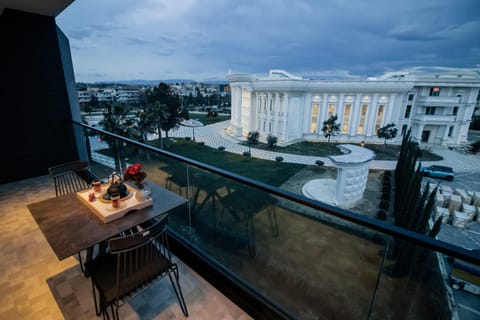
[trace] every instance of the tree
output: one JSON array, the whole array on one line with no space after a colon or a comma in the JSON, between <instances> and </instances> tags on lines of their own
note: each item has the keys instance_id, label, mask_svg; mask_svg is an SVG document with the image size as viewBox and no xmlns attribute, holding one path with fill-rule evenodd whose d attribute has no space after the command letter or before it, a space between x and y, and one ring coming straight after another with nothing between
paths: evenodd
<instances>
[{"instance_id":1,"label":"tree","mask_svg":"<svg viewBox=\"0 0 480 320\"><path fill-rule=\"evenodd\" d=\"M278 138L277 137L270 134L267 137L267 145L271 148L272 148L277 144L278 140Z\"/></svg>"},{"instance_id":2,"label":"tree","mask_svg":"<svg viewBox=\"0 0 480 320\"><path fill-rule=\"evenodd\" d=\"M104 114L104 118L100 123L105 130L116 134L137 140L141 139L141 135L137 127L137 120L127 116L130 111L125 104L116 103L106 103L106 111ZM118 143L118 140L109 136L100 137L108 143L113 152L115 160L115 167L118 172L123 172L123 168L125 168L125 162L124 158L125 152L123 143Z\"/></svg>"},{"instance_id":3,"label":"tree","mask_svg":"<svg viewBox=\"0 0 480 320\"><path fill-rule=\"evenodd\" d=\"M341 132L340 131L340 124L337 123L338 117L337 115L331 115L330 118L323 122L323 123L322 131L329 144L330 142L331 137L336 135Z\"/></svg>"},{"instance_id":4,"label":"tree","mask_svg":"<svg viewBox=\"0 0 480 320\"><path fill-rule=\"evenodd\" d=\"M162 132L163 124L168 120L169 114L166 105L162 104L158 101L156 101L153 103L147 104L143 112L139 112L139 126L144 138L149 133L158 133L160 145L160 148L163 148L163 143Z\"/></svg>"},{"instance_id":5,"label":"tree","mask_svg":"<svg viewBox=\"0 0 480 320\"><path fill-rule=\"evenodd\" d=\"M426 183L423 193L421 189L422 175L420 170L421 164L417 162L419 155L420 155L418 145L412 141L410 134L410 130L404 133L399 158L395 170L395 197L394 208L395 226L422 234L426 234L431 237L435 237L440 230L441 220L437 220L431 229L428 224L435 204L435 196L437 192L437 186L430 192L430 185ZM423 262L428 253L421 247L400 239L395 239L391 253L396 261L393 265L385 268L386 272L393 276L402 276L408 274L411 270L415 270L414 264Z\"/></svg>"},{"instance_id":6,"label":"tree","mask_svg":"<svg viewBox=\"0 0 480 320\"><path fill-rule=\"evenodd\" d=\"M253 131L255 132L249 132L247 136L247 140L249 148L249 153L251 153L251 147L252 143L253 145L258 143L259 136L259 132L257 131Z\"/></svg>"},{"instance_id":7,"label":"tree","mask_svg":"<svg viewBox=\"0 0 480 320\"><path fill-rule=\"evenodd\" d=\"M161 111L161 115L152 117L156 120L155 123L158 127L159 131L159 139L161 136L161 130L165 131L166 136L168 139L168 131L169 131L178 127L180 122L184 119L189 119L189 115L187 110L181 107L179 96L174 93L169 85L165 83L160 83L160 84L147 93L147 106L152 109Z\"/></svg>"},{"instance_id":8,"label":"tree","mask_svg":"<svg viewBox=\"0 0 480 320\"><path fill-rule=\"evenodd\" d=\"M384 144L386 147L386 141L392 139L396 137L398 131L395 124L394 123L390 123L385 126L378 129L377 134L379 138L383 138L384 140Z\"/></svg>"}]
</instances>

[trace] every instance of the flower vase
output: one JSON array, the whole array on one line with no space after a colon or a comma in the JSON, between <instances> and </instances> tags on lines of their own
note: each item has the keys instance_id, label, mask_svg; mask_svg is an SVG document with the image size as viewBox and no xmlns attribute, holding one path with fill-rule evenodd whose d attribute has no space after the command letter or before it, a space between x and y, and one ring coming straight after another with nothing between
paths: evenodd
<instances>
[{"instance_id":1,"label":"flower vase","mask_svg":"<svg viewBox=\"0 0 480 320\"><path fill-rule=\"evenodd\" d=\"M134 184L137 186L137 190L135 194L135 197L138 202L142 202L145 201L150 194L149 190L143 185L143 184L139 183Z\"/></svg>"}]
</instances>

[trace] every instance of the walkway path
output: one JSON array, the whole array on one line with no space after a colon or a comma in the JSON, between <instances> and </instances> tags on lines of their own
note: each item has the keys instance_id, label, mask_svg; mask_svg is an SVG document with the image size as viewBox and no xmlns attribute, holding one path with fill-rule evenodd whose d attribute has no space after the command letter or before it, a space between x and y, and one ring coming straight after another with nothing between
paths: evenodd
<instances>
[{"instance_id":1,"label":"walkway path","mask_svg":"<svg viewBox=\"0 0 480 320\"><path fill-rule=\"evenodd\" d=\"M230 121L225 121L202 127L195 128L195 135L196 141L203 141L206 145L216 148L223 146L226 151L241 154L245 151L249 151L247 147L239 144L240 140L234 139L226 133L226 129ZM436 146L432 151L445 159L438 161L424 162L423 165L428 166L434 164L450 166L456 173L465 172L480 172L480 156L476 155L469 155ZM273 160L278 156L284 157L284 162L314 165L316 160L323 160L325 166L333 166L332 162L326 157L304 156L251 148L251 157ZM370 165L370 169L391 170L395 169L396 161L378 160L373 160ZM168 134L172 137L192 137L192 128L182 127Z\"/></svg>"}]
</instances>

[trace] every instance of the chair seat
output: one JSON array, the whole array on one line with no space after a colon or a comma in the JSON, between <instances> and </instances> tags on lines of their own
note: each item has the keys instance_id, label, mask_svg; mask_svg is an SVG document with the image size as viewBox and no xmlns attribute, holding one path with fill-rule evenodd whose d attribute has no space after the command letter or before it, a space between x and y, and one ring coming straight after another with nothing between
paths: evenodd
<instances>
[{"instance_id":1,"label":"chair seat","mask_svg":"<svg viewBox=\"0 0 480 320\"><path fill-rule=\"evenodd\" d=\"M153 243L150 242L148 250L154 254L148 259L144 259L135 255L141 255L141 252L135 251L128 253L133 256L128 257L122 256L118 260L116 255L108 254L90 261L86 263L86 268L94 283L97 288L101 293L103 301L108 305L115 301L118 297L120 299L129 295L142 288L142 286L148 284L156 278L162 276L169 271L170 263L167 258L159 252ZM117 276L117 265L120 265L119 272L119 280L118 296L116 290ZM139 264L135 266L129 265L132 260Z\"/></svg>"}]
</instances>

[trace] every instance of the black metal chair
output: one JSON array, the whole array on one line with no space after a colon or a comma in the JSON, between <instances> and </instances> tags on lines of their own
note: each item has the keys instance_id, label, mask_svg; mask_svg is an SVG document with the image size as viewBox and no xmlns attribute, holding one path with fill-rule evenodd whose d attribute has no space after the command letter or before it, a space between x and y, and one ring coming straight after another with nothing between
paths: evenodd
<instances>
[{"instance_id":1,"label":"black metal chair","mask_svg":"<svg viewBox=\"0 0 480 320\"><path fill-rule=\"evenodd\" d=\"M56 197L66 194L77 192L88 188L93 180L98 179L90 170L88 161L75 161L66 163L54 166L49 169L49 173L53 180L55 185Z\"/></svg>"},{"instance_id":2,"label":"black metal chair","mask_svg":"<svg viewBox=\"0 0 480 320\"><path fill-rule=\"evenodd\" d=\"M75 161L61 164L49 168L49 173L54 182L56 195L58 197L63 195L80 191L89 188L92 181L98 179L90 170L88 161ZM87 249L86 256L87 261L91 259L93 254L93 247ZM84 265L82 259L81 253L78 253L78 258L82 272L85 273Z\"/></svg>"},{"instance_id":3,"label":"black metal chair","mask_svg":"<svg viewBox=\"0 0 480 320\"><path fill-rule=\"evenodd\" d=\"M166 233L166 219L154 223L148 228L128 236L109 239L109 253L86 263L86 268L91 278L94 302L97 316L109 319L108 307L110 307L113 319L118 319L118 310L120 306L146 289L157 279L168 275L182 311L186 317L188 312L179 282L179 274L177 265L172 260Z\"/></svg>"}]
</instances>

